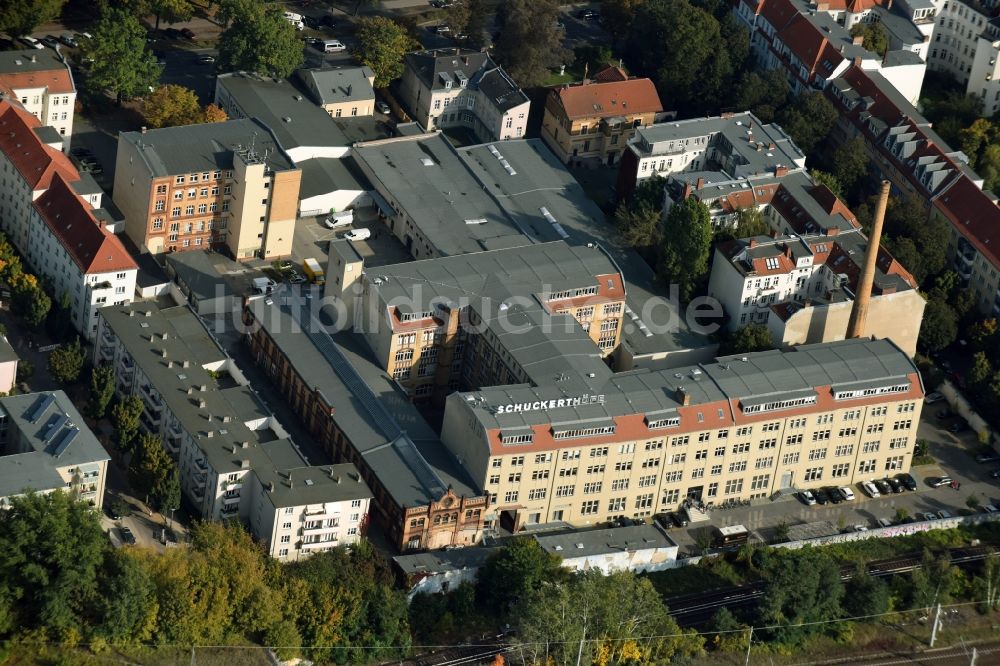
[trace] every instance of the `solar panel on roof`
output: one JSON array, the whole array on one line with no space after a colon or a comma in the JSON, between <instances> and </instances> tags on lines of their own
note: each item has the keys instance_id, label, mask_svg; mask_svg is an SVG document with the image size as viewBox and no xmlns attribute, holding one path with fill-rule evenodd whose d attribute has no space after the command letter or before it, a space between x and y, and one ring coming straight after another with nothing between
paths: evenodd
<instances>
[{"instance_id":1,"label":"solar panel on roof","mask_svg":"<svg viewBox=\"0 0 1000 666\"><path fill-rule=\"evenodd\" d=\"M45 426L45 430L42 436L44 442L48 443L51 441L58 431L69 419L68 415L64 414L54 414L49 420Z\"/></svg>"},{"instance_id":2,"label":"solar panel on roof","mask_svg":"<svg viewBox=\"0 0 1000 666\"><path fill-rule=\"evenodd\" d=\"M78 428L74 427L62 430L53 452L54 457L58 457L63 453L64 453L70 444L80 432Z\"/></svg>"},{"instance_id":3,"label":"solar panel on roof","mask_svg":"<svg viewBox=\"0 0 1000 666\"><path fill-rule=\"evenodd\" d=\"M30 423L36 423L50 406L55 402L55 394L48 393L38 397L33 404L28 413L27 417Z\"/></svg>"}]
</instances>

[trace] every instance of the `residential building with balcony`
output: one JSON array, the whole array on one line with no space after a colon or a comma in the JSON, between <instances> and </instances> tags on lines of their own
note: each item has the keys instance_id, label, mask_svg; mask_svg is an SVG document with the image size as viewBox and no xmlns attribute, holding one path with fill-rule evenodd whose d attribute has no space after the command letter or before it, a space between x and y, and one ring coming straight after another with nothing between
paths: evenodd
<instances>
[{"instance_id":1,"label":"residential building with balcony","mask_svg":"<svg viewBox=\"0 0 1000 666\"><path fill-rule=\"evenodd\" d=\"M375 77L374 73L368 66L334 66L297 70L296 75L308 91L313 101L321 107L333 118L369 117L374 114L375 95L373 86Z\"/></svg>"},{"instance_id":2,"label":"residential building with balcony","mask_svg":"<svg viewBox=\"0 0 1000 666\"><path fill-rule=\"evenodd\" d=\"M514 532L524 526L562 521L582 528L624 516L643 518L679 507L686 497L717 504L725 500L766 498L778 491L851 484L909 471L925 392L920 375L909 356L887 340L857 339L726 357L688 367L617 374L590 391L567 390L555 382L544 386L502 386L448 396L441 440L489 494L501 526Z\"/></svg>"},{"instance_id":3,"label":"residential building with balcony","mask_svg":"<svg viewBox=\"0 0 1000 666\"><path fill-rule=\"evenodd\" d=\"M226 250L236 260L259 258L270 260L290 256L298 203L301 175L268 128L256 120L234 120L223 122L120 133L115 172L114 202L125 216L125 233L140 250L155 254L204 249Z\"/></svg>"},{"instance_id":4,"label":"residential building with balcony","mask_svg":"<svg viewBox=\"0 0 1000 666\"><path fill-rule=\"evenodd\" d=\"M609 68L595 74L594 80L586 79L579 83L558 86L550 89L546 96L541 132L541 137L563 163L575 165L591 162L610 165L617 163L638 128L652 125L663 108L653 82L647 78L630 78L620 68Z\"/></svg>"},{"instance_id":5,"label":"residential building with balcony","mask_svg":"<svg viewBox=\"0 0 1000 666\"><path fill-rule=\"evenodd\" d=\"M861 229L841 230L835 227L824 233L773 237L766 236L730 241L716 246L708 290L709 296L719 300L729 318L727 327L732 331L752 323L766 325L776 345L783 346L844 340L868 243ZM880 247L867 317L867 332L879 338L888 338L908 355L914 355L925 303L912 276L885 249Z\"/></svg>"},{"instance_id":6,"label":"residential building with balcony","mask_svg":"<svg viewBox=\"0 0 1000 666\"><path fill-rule=\"evenodd\" d=\"M995 115L1000 108L1000 66L997 62L1000 51L1000 21L997 17L997 9L994 2L977 2L973 0L948 0L942 3L938 2L940 9L935 21L933 36L927 61L929 69L948 74L965 89L967 94L979 96L983 105L982 113L986 116Z\"/></svg>"},{"instance_id":7,"label":"residential building with balcony","mask_svg":"<svg viewBox=\"0 0 1000 666\"><path fill-rule=\"evenodd\" d=\"M100 510L103 503L109 456L65 392L61 390L0 397L0 508L5 506L9 498L30 492L47 493L59 490L66 492Z\"/></svg>"},{"instance_id":8,"label":"residential building with balcony","mask_svg":"<svg viewBox=\"0 0 1000 666\"><path fill-rule=\"evenodd\" d=\"M428 131L453 128L469 129L481 142L522 138L526 135L530 100L502 67L495 63L488 53L463 48L427 49L410 53L404 57L404 70L400 84L400 101L416 121Z\"/></svg>"},{"instance_id":9,"label":"residential building with balcony","mask_svg":"<svg viewBox=\"0 0 1000 666\"><path fill-rule=\"evenodd\" d=\"M102 309L93 360L95 365L108 364L114 369L118 397L137 396L144 406L139 420L143 431L156 435L177 464L183 501L193 514L203 520L240 519L273 557L290 562L321 550L356 542L365 532L372 493L352 464L312 466L254 391L234 361L225 352L190 308L183 306L161 308L151 301Z\"/></svg>"},{"instance_id":10,"label":"residential building with balcony","mask_svg":"<svg viewBox=\"0 0 1000 666\"><path fill-rule=\"evenodd\" d=\"M76 94L76 89L69 64L51 49L32 49L0 52L0 95L20 103L23 108L37 118L42 126L50 126L63 138L67 146L72 135Z\"/></svg>"},{"instance_id":11,"label":"residential building with balcony","mask_svg":"<svg viewBox=\"0 0 1000 666\"><path fill-rule=\"evenodd\" d=\"M719 180L743 183L740 187L751 187L756 180L773 178L777 172L787 173L805 170L805 156L788 135L777 124L764 124L750 111L713 117L659 123L637 129L620 161L617 192L619 197L628 197L638 182L654 176L666 177L676 173L719 171Z\"/></svg>"},{"instance_id":12,"label":"residential building with balcony","mask_svg":"<svg viewBox=\"0 0 1000 666\"><path fill-rule=\"evenodd\" d=\"M355 465L373 493L373 508L392 545L400 551L428 549L477 544L495 519L486 496L472 483L461 462L445 450L441 441L397 384L373 360L357 337L344 331L330 335L307 300L286 291L266 300L256 299L247 304L244 323L248 325L250 354L279 390L314 439L336 460Z\"/></svg>"},{"instance_id":13,"label":"residential building with balcony","mask_svg":"<svg viewBox=\"0 0 1000 666\"><path fill-rule=\"evenodd\" d=\"M69 299L71 321L76 328L88 341L93 338L96 322L96 309L106 304L130 302L134 295L137 267L117 237L108 232L92 204L100 202L100 190L96 195L83 180L64 154L46 143L38 132L41 127L35 117L8 101L0 101L0 186L9 195L0 199L0 227L34 272L48 283L54 300L58 302L64 295Z\"/></svg>"}]
</instances>

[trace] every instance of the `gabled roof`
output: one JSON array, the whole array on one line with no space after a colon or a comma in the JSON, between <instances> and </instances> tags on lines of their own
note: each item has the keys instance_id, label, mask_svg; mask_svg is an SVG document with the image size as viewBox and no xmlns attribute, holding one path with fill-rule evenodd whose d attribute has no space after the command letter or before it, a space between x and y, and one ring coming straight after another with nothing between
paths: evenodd
<instances>
[{"instance_id":1,"label":"gabled roof","mask_svg":"<svg viewBox=\"0 0 1000 666\"><path fill-rule=\"evenodd\" d=\"M33 49L25 50L0 52L0 89L19 90L29 88L45 88L50 93L74 93L75 88L71 72L67 64L59 60L55 53L49 49Z\"/></svg>"},{"instance_id":2,"label":"gabled roof","mask_svg":"<svg viewBox=\"0 0 1000 666\"><path fill-rule=\"evenodd\" d=\"M27 111L8 100L0 100L0 149L12 163L32 190L46 189L56 173L69 181L76 181L79 175L67 156L43 143L34 130L40 126L38 119Z\"/></svg>"},{"instance_id":3,"label":"gabled roof","mask_svg":"<svg viewBox=\"0 0 1000 666\"><path fill-rule=\"evenodd\" d=\"M118 238L102 227L94 217L88 204L76 194L64 178L57 174L52 180L50 187L34 202L33 206L84 273L104 273L123 270L134 270L138 267Z\"/></svg>"},{"instance_id":4,"label":"gabled roof","mask_svg":"<svg viewBox=\"0 0 1000 666\"><path fill-rule=\"evenodd\" d=\"M627 114L658 112L663 110L655 87L649 78L634 78L623 81L593 82L563 86L552 90L551 94L557 97L567 117L571 119L580 118L621 116Z\"/></svg>"},{"instance_id":5,"label":"gabled roof","mask_svg":"<svg viewBox=\"0 0 1000 666\"><path fill-rule=\"evenodd\" d=\"M932 204L948 218L956 229L985 256L989 258L993 266L1000 265L1000 207L966 175L957 180L940 196Z\"/></svg>"}]
</instances>

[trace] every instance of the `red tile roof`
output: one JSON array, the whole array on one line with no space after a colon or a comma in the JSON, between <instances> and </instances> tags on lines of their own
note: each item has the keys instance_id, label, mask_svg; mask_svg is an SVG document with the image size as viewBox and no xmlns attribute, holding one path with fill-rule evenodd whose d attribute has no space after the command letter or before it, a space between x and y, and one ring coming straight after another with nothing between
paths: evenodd
<instances>
[{"instance_id":1,"label":"red tile roof","mask_svg":"<svg viewBox=\"0 0 1000 666\"><path fill-rule=\"evenodd\" d=\"M635 78L624 81L595 82L565 86L554 89L551 94L556 95L568 118L610 117L636 113L659 112L663 110L658 94L651 80L647 78Z\"/></svg>"},{"instance_id":2,"label":"red tile roof","mask_svg":"<svg viewBox=\"0 0 1000 666\"><path fill-rule=\"evenodd\" d=\"M934 200L933 204L976 249L990 260L994 266L1000 266L1000 209L995 202L972 181L966 176L962 176L940 196Z\"/></svg>"},{"instance_id":3,"label":"red tile roof","mask_svg":"<svg viewBox=\"0 0 1000 666\"><path fill-rule=\"evenodd\" d=\"M48 93L58 94L75 92L73 81L68 68L62 67L54 70L26 72L10 72L0 74L0 87L12 91L29 88L45 88Z\"/></svg>"},{"instance_id":4,"label":"red tile roof","mask_svg":"<svg viewBox=\"0 0 1000 666\"><path fill-rule=\"evenodd\" d=\"M818 184L808 190L810 195L823 209L827 213L831 215L840 215L844 218L855 228L860 228L861 226L852 212L826 185Z\"/></svg>"},{"instance_id":5,"label":"red tile roof","mask_svg":"<svg viewBox=\"0 0 1000 666\"><path fill-rule=\"evenodd\" d=\"M52 179L50 187L34 201L33 206L84 273L103 273L137 269L136 264L117 237L107 231L96 219L91 212L90 205L77 195L62 175L56 174Z\"/></svg>"},{"instance_id":6,"label":"red tile roof","mask_svg":"<svg viewBox=\"0 0 1000 666\"><path fill-rule=\"evenodd\" d=\"M629 77L626 71L620 67L608 65L605 65L597 71L593 77L594 80L598 82L623 81L628 80Z\"/></svg>"},{"instance_id":7,"label":"red tile roof","mask_svg":"<svg viewBox=\"0 0 1000 666\"><path fill-rule=\"evenodd\" d=\"M789 0L763 0L761 4L764 5L762 9L758 8L758 14L768 21L775 30L779 31L787 25L793 19L799 15L799 9Z\"/></svg>"},{"instance_id":8,"label":"red tile roof","mask_svg":"<svg viewBox=\"0 0 1000 666\"><path fill-rule=\"evenodd\" d=\"M8 100L0 100L0 149L8 158L31 188L37 190L48 188L56 173L71 182L79 179L79 175L67 156L45 144L35 133L34 129L41 126L40 122L30 113Z\"/></svg>"}]
</instances>

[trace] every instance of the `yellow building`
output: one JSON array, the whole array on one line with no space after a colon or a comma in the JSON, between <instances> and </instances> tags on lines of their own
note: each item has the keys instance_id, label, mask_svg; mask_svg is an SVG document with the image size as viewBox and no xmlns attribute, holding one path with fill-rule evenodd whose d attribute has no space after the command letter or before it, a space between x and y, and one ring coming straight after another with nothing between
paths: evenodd
<instances>
[{"instance_id":1,"label":"yellow building","mask_svg":"<svg viewBox=\"0 0 1000 666\"><path fill-rule=\"evenodd\" d=\"M779 490L842 486L907 472L911 464L924 392L920 374L910 358L889 340L855 339L721 358L715 362L656 372L616 374L599 386L563 385L493 387L473 393L455 393L447 399L441 440L489 494L503 528L515 530L526 524L564 521L576 526L593 525L621 516L642 517L677 508L686 497L713 503L734 499L767 498Z\"/></svg>"}]
</instances>

